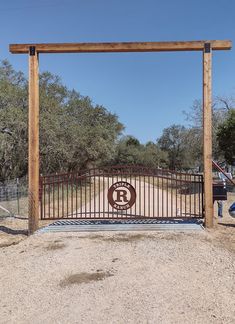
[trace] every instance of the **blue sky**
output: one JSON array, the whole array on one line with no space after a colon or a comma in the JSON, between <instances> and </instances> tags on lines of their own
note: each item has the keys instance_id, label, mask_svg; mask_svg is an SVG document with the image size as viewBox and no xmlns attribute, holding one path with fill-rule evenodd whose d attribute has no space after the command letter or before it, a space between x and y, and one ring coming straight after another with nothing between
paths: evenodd
<instances>
[{"instance_id":1,"label":"blue sky","mask_svg":"<svg viewBox=\"0 0 235 324\"><path fill-rule=\"evenodd\" d=\"M28 64L26 55L11 55L7 49L10 43L57 42L98 42L121 41L162 41L185 40L222 39L231 39L235 45L235 1L231 0L118 0L10 0L6 1L0 0L0 59L9 59L15 69L27 72ZM83 95L89 95L95 103L102 104L108 109L118 115L120 119L126 126L125 134L132 134L144 142L155 139L160 136L163 129L174 123L185 123L185 118L181 111L190 109L195 99L200 99L202 95L202 57L200 52L172 52L170 53L118 53L90 54L45 54L40 56L40 71L48 70L59 75L64 83L70 88L76 89ZM219 95L226 96L235 95L235 50L229 51L215 51L213 57L213 95Z\"/></svg>"}]
</instances>

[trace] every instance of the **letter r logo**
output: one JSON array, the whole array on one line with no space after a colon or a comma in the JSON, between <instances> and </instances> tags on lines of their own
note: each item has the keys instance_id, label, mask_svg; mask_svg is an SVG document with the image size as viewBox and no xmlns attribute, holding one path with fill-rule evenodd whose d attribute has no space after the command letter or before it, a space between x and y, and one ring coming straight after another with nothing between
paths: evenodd
<instances>
[{"instance_id":1,"label":"letter r logo","mask_svg":"<svg viewBox=\"0 0 235 324\"><path fill-rule=\"evenodd\" d=\"M123 203L123 202L127 203L128 202L127 195L127 191L122 189L123 190L120 190L116 189L115 191L117 194L115 202Z\"/></svg>"},{"instance_id":2,"label":"letter r logo","mask_svg":"<svg viewBox=\"0 0 235 324\"><path fill-rule=\"evenodd\" d=\"M119 181L115 183L111 185L111 186L108 190L108 194L107 196L109 204L115 209L118 210L126 210L131 208L136 201L136 192L134 187L130 184L126 182L122 181Z\"/></svg>"}]
</instances>

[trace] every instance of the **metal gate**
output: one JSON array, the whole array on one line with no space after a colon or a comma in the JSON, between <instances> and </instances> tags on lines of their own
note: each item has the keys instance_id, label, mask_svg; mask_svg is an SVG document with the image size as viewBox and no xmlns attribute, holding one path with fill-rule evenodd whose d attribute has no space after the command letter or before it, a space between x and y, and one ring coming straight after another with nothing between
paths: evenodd
<instances>
[{"instance_id":1,"label":"metal gate","mask_svg":"<svg viewBox=\"0 0 235 324\"><path fill-rule=\"evenodd\" d=\"M106 167L90 169L83 172L75 173L57 174L40 177L40 211L41 219L111 219L142 218L172 218L176 219L195 218L203 218L203 176L199 174L184 173L161 169L154 169L138 166L111 166Z\"/></svg>"}]
</instances>

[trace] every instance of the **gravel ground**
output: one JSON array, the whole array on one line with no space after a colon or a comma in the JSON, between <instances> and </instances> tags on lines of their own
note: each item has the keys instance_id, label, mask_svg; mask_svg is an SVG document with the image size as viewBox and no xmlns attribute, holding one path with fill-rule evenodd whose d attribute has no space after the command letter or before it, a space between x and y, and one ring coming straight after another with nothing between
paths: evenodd
<instances>
[{"instance_id":1,"label":"gravel ground","mask_svg":"<svg viewBox=\"0 0 235 324\"><path fill-rule=\"evenodd\" d=\"M90 233L50 233L34 235L14 245L2 247L0 251L1 264L0 270L1 304L0 302L1 323L51 323L235 323L235 317L235 284L234 241L232 237L234 230L233 226L224 227L220 230L206 231L191 233L166 232ZM222 240L224 230L228 241Z\"/></svg>"}]
</instances>

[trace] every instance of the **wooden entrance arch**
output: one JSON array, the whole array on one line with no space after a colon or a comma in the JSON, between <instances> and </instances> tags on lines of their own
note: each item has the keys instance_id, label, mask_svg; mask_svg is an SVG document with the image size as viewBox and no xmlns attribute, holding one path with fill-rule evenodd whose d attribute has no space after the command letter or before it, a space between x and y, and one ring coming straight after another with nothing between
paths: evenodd
<instances>
[{"instance_id":1,"label":"wooden entrance arch","mask_svg":"<svg viewBox=\"0 0 235 324\"><path fill-rule=\"evenodd\" d=\"M29 177L29 233L33 233L38 228L39 212L39 74L39 54L46 53L91 53L114 52L151 52L174 51L199 51L203 53L203 142L204 176L204 195L205 217L205 226L211 228L213 224L212 178L212 114L211 103L212 99L211 92L211 72L212 50L230 50L232 45L231 41L225 40L206 40L202 41L163 42L136 42L114 43L60 43L38 44L13 44L9 46L10 52L14 54L29 54L29 151L29 165L28 169Z\"/></svg>"}]
</instances>

